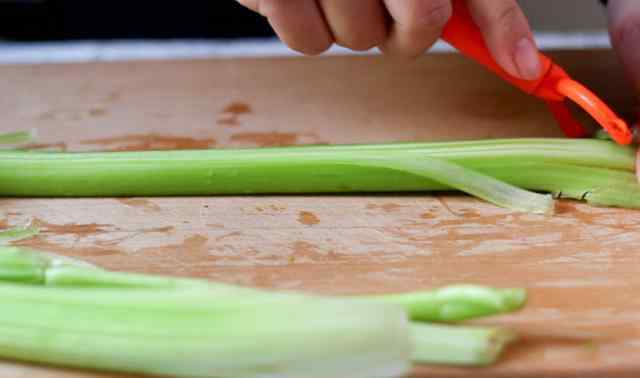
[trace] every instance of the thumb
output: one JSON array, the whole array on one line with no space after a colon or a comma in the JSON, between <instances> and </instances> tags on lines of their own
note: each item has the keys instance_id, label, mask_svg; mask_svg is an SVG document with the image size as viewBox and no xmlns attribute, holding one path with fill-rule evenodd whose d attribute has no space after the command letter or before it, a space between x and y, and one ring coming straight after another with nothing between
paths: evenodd
<instances>
[{"instance_id":1,"label":"thumb","mask_svg":"<svg viewBox=\"0 0 640 378\"><path fill-rule=\"evenodd\" d=\"M609 0L609 26L612 45L615 49L626 71L636 90L640 93L640 3L636 0Z\"/></svg>"},{"instance_id":2,"label":"thumb","mask_svg":"<svg viewBox=\"0 0 640 378\"><path fill-rule=\"evenodd\" d=\"M516 77L527 80L533 80L539 78L542 73L542 67L535 42L527 20L516 0L467 0L469 9L475 22L481 30L488 47L494 58L507 72Z\"/></svg>"}]
</instances>

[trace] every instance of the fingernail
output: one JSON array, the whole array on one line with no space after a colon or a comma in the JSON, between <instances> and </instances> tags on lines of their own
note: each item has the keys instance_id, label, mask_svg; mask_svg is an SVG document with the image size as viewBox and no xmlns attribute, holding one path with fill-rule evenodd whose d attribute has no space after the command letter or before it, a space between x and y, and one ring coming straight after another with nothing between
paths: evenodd
<instances>
[{"instance_id":1,"label":"fingernail","mask_svg":"<svg viewBox=\"0 0 640 378\"><path fill-rule=\"evenodd\" d=\"M518 71L521 78L527 80L534 80L540 77L541 73L541 64L538 52L532 41L528 38L523 38L517 43L515 51L515 63Z\"/></svg>"}]
</instances>

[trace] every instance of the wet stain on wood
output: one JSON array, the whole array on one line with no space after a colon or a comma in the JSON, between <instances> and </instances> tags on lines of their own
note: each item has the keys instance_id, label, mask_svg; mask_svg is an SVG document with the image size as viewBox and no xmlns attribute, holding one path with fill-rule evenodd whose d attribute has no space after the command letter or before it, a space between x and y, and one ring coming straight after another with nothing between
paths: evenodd
<instances>
[{"instance_id":1,"label":"wet stain on wood","mask_svg":"<svg viewBox=\"0 0 640 378\"><path fill-rule=\"evenodd\" d=\"M152 133L150 134L133 134L107 138L95 139L80 142L86 145L96 145L101 146L103 151L133 151L156 150L176 150L199 149L207 149L215 146L216 142L215 138L200 138L161 135Z\"/></svg>"},{"instance_id":2,"label":"wet stain on wood","mask_svg":"<svg viewBox=\"0 0 640 378\"><path fill-rule=\"evenodd\" d=\"M462 210L458 210L458 214L466 218L478 218L483 216L476 210L474 209L460 209Z\"/></svg>"},{"instance_id":3,"label":"wet stain on wood","mask_svg":"<svg viewBox=\"0 0 640 378\"><path fill-rule=\"evenodd\" d=\"M219 126L220 125L231 127L235 127L241 125L238 121L237 117L236 117L232 115L226 115L224 114L218 118L216 122Z\"/></svg>"},{"instance_id":4,"label":"wet stain on wood","mask_svg":"<svg viewBox=\"0 0 640 378\"><path fill-rule=\"evenodd\" d=\"M248 114L252 113L251 107L247 104L242 102L233 102L226 106L223 110L224 113L227 113L239 115L244 114Z\"/></svg>"},{"instance_id":5,"label":"wet stain on wood","mask_svg":"<svg viewBox=\"0 0 640 378\"><path fill-rule=\"evenodd\" d=\"M108 247L93 246L79 247L74 247L55 243L48 240L43 236L36 236L31 238L11 243L12 245L26 247L47 252L56 253L66 256L81 257L92 257L116 255L120 255L124 253L123 251Z\"/></svg>"},{"instance_id":6,"label":"wet stain on wood","mask_svg":"<svg viewBox=\"0 0 640 378\"><path fill-rule=\"evenodd\" d=\"M393 203L386 203L384 204L369 204L365 207L370 210L375 210L379 209L386 213L390 213L395 212L403 208L405 206Z\"/></svg>"},{"instance_id":7,"label":"wet stain on wood","mask_svg":"<svg viewBox=\"0 0 640 378\"><path fill-rule=\"evenodd\" d=\"M197 234L185 238L183 242L159 247L148 247L137 250L134 254L141 254L150 257L157 257L162 258L171 257L172 255L179 254L180 262L190 262L188 261L200 262L210 260L214 257L209 255L209 249L207 245L209 239L205 236Z\"/></svg>"},{"instance_id":8,"label":"wet stain on wood","mask_svg":"<svg viewBox=\"0 0 640 378\"><path fill-rule=\"evenodd\" d=\"M270 147L296 145L298 141L298 135L294 133L268 132L263 133L257 132L251 132L247 133L241 133L231 136L231 141L255 145L259 147Z\"/></svg>"},{"instance_id":9,"label":"wet stain on wood","mask_svg":"<svg viewBox=\"0 0 640 378\"><path fill-rule=\"evenodd\" d=\"M168 234L173 232L174 230L175 232L175 227L173 226L164 226L162 227L156 227L143 230L144 233L161 233Z\"/></svg>"},{"instance_id":10,"label":"wet stain on wood","mask_svg":"<svg viewBox=\"0 0 640 378\"><path fill-rule=\"evenodd\" d=\"M558 202L557 200L555 211L556 209L556 214L572 214L578 211L576 204L577 203L572 201L566 200L559 200Z\"/></svg>"},{"instance_id":11,"label":"wet stain on wood","mask_svg":"<svg viewBox=\"0 0 640 378\"><path fill-rule=\"evenodd\" d=\"M93 223L83 224L77 224L73 223L65 224L56 224L50 223L38 218L34 218L31 223L34 227L39 228L41 233L46 234L65 235L70 234L80 236L84 236L108 233L114 229L114 225Z\"/></svg>"},{"instance_id":12,"label":"wet stain on wood","mask_svg":"<svg viewBox=\"0 0 640 378\"><path fill-rule=\"evenodd\" d=\"M21 149L30 150L50 150L63 151L67 151L68 148L66 143L64 142L60 142L56 143L34 144L29 144L21 147Z\"/></svg>"},{"instance_id":13,"label":"wet stain on wood","mask_svg":"<svg viewBox=\"0 0 640 378\"><path fill-rule=\"evenodd\" d=\"M231 127L235 127L240 125L240 119L242 115L251 114L252 112L251 108L248 104L240 102L233 102L226 106L217 120L217 124L226 126Z\"/></svg>"},{"instance_id":14,"label":"wet stain on wood","mask_svg":"<svg viewBox=\"0 0 640 378\"><path fill-rule=\"evenodd\" d=\"M298 215L298 222L305 225L310 226L316 225L320 223L320 219L313 213L308 211L300 211Z\"/></svg>"},{"instance_id":15,"label":"wet stain on wood","mask_svg":"<svg viewBox=\"0 0 640 378\"><path fill-rule=\"evenodd\" d=\"M434 214L429 212L424 212L426 213L422 213L420 216L421 219L436 219L437 217L438 216Z\"/></svg>"},{"instance_id":16,"label":"wet stain on wood","mask_svg":"<svg viewBox=\"0 0 640 378\"><path fill-rule=\"evenodd\" d=\"M142 209L148 212L159 212L162 210L160 206L148 199L144 198L118 198L117 201L129 207L138 208Z\"/></svg>"}]
</instances>

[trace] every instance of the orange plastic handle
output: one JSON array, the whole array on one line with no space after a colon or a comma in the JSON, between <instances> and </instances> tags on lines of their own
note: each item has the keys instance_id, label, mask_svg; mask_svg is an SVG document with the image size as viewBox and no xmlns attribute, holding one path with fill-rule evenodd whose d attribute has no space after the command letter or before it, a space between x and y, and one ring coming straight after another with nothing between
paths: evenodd
<instances>
[{"instance_id":1,"label":"orange plastic handle","mask_svg":"<svg viewBox=\"0 0 640 378\"><path fill-rule=\"evenodd\" d=\"M625 121L621 119L603 102L592 92L587 88L575 81L570 79L562 79L556 85L556 90L569 98L594 118L612 137L617 142L621 144L630 144L633 140L633 134Z\"/></svg>"},{"instance_id":2,"label":"orange plastic handle","mask_svg":"<svg viewBox=\"0 0 640 378\"><path fill-rule=\"evenodd\" d=\"M464 0L453 0L453 15L443 30L442 39L470 58L480 63L507 81L529 94L551 101L562 101L565 97L558 93L549 79L556 80L569 77L562 69L557 66L545 55L540 52L540 58L544 73L539 79L530 81L517 78L502 69L493 58L478 27L473 20Z\"/></svg>"},{"instance_id":3,"label":"orange plastic handle","mask_svg":"<svg viewBox=\"0 0 640 378\"><path fill-rule=\"evenodd\" d=\"M453 0L453 15L443 30L442 39L468 57L478 62L502 78L525 92L545 100L556 120L567 136L572 137L582 137L587 136L587 132L572 116L564 101L567 97L578 104L605 128L614 140L621 144L631 144L633 135L626 122L621 119L602 101L592 92L572 79L565 71L544 54L539 53L543 73L539 79L533 80L523 80L511 75L498 65L492 56L485 42L481 32L473 20L464 0Z\"/></svg>"}]
</instances>

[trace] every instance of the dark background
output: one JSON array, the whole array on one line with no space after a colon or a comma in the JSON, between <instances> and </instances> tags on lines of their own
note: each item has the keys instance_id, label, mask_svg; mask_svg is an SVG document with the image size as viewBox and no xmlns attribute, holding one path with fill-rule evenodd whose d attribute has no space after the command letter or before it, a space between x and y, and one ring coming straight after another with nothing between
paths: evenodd
<instances>
[{"instance_id":1,"label":"dark background","mask_svg":"<svg viewBox=\"0 0 640 378\"><path fill-rule=\"evenodd\" d=\"M272 31L265 19L244 8L233 0L190 0L176 1L114 0L108 1L94 0L0 0L0 39L24 41L45 40L60 40L150 38L155 39L188 38L237 38L274 36Z\"/></svg>"},{"instance_id":2,"label":"dark background","mask_svg":"<svg viewBox=\"0 0 640 378\"><path fill-rule=\"evenodd\" d=\"M203 38L233 38L274 36L265 19L242 7L233 0L186 0L170 2L138 0L0 0L0 39L6 39L24 41L45 40L117 39L134 38L138 39ZM519 0L533 27L537 30L566 31L607 29L605 13L599 4L603 0Z\"/></svg>"}]
</instances>

